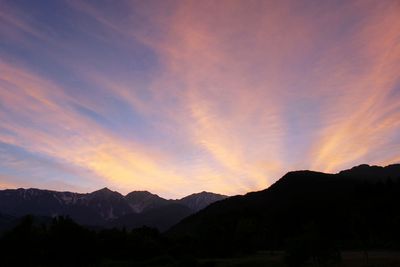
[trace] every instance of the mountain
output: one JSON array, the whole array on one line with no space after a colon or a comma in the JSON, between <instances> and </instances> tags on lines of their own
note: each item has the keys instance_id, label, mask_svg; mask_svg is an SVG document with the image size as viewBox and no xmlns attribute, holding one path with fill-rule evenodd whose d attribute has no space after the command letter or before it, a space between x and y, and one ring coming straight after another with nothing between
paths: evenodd
<instances>
[{"instance_id":1,"label":"mountain","mask_svg":"<svg viewBox=\"0 0 400 267\"><path fill-rule=\"evenodd\" d=\"M100 225L108 220L125 214L130 211L130 207L124 201L123 196L116 192L104 189L87 194L83 194L68 192L59 192L47 190L33 189L21 189L0 191L0 211L1 213L19 217L29 214L40 216L46 216L53 217L59 215L68 215L79 223L90 225Z\"/></svg>"},{"instance_id":2,"label":"mountain","mask_svg":"<svg viewBox=\"0 0 400 267\"><path fill-rule=\"evenodd\" d=\"M86 194L35 189L21 189L9 189L0 191L0 214L17 218L29 214L46 217L52 217L60 215L67 215L80 224L92 226L124 226L130 228L145 225L152 226L164 230L176 223L183 218L195 212L204 207L208 204L226 197L221 195L210 193L204 193L194 194L185 198L176 200L167 200L149 192L145 191L133 191L125 196L115 191L105 188ZM7 225L0 220L0 225Z\"/></svg>"},{"instance_id":3,"label":"mountain","mask_svg":"<svg viewBox=\"0 0 400 267\"><path fill-rule=\"evenodd\" d=\"M400 176L400 164L395 164L384 167L378 166L370 166L366 164L361 164L363 165L356 166L350 169L342 171L338 174L343 175L345 175L350 176L357 179L368 180L374 180L378 181L380 180L384 181L388 179L398 179Z\"/></svg>"},{"instance_id":4,"label":"mountain","mask_svg":"<svg viewBox=\"0 0 400 267\"><path fill-rule=\"evenodd\" d=\"M184 219L167 232L168 236L178 240L190 240L187 245L196 244L196 246L187 249L201 251L209 255L253 250L282 249L293 243L297 244L297 248L312 247L320 249L327 247L340 246L347 249L384 248L400 248L400 241L400 165L392 165L385 167L363 165L335 174L330 174L308 171L301 171L289 172L267 189L257 192L249 193L243 196L235 196L214 203L194 214Z\"/></svg>"},{"instance_id":5,"label":"mountain","mask_svg":"<svg viewBox=\"0 0 400 267\"><path fill-rule=\"evenodd\" d=\"M141 213L131 213L121 217L115 220L110 221L107 226L120 228L124 227L129 226L129 228L136 228L144 226L152 227L157 228L161 231L165 231L178 222L182 219L192 214L195 212L188 207L181 204L175 203L167 203L165 205L146 210Z\"/></svg>"},{"instance_id":6,"label":"mountain","mask_svg":"<svg viewBox=\"0 0 400 267\"><path fill-rule=\"evenodd\" d=\"M157 228L162 231L166 230L184 218L202 209L212 203L226 198L228 196L207 192L203 192L190 195L181 199L173 200L167 200L160 197L159 196L146 191L133 191L124 197L135 212L127 214L109 222L107 226L114 227L121 227L126 226L130 228L140 227L144 225Z\"/></svg>"},{"instance_id":7,"label":"mountain","mask_svg":"<svg viewBox=\"0 0 400 267\"><path fill-rule=\"evenodd\" d=\"M115 191L111 191L111 190L107 188L103 188L103 189L96 191L86 195L83 199L83 204L91 208L105 220L115 219L119 217L132 212L132 208L130 206L127 202L124 196L119 193Z\"/></svg>"},{"instance_id":8,"label":"mountain","mask_svg":"<svg viewBox=\"0 0 400 267\"><path fill-rule=\"evenodd\" d=\"M177 201L179 203L190 208L192 210L197 212L198 211L217 201L223 200L224 199L228 197L223 195L222 195L203 191L203 192L192 194L181 199Z\"/></svg>"},{"instance_id":9,"label":"mountain","mask_svg":"<svg viewBox=\"0 0 400 267\"><path fill-rule=\"evenodd\" d=\"M134 212L139 213L140 213L146 210L160 207L168 204L170 201L167 200L158 196L147 191L134 191L128 194L127 194L125 198Z\"/></svg>"}]
</instances>

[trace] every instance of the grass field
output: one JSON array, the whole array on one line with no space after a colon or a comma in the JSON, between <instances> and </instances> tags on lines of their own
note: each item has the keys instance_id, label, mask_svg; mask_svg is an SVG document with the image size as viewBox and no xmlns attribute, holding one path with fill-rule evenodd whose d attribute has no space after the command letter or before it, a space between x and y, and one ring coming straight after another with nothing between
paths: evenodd
<instances>
[{"instance_id":1,"label":"grass field","mask_svg":"<svg viewBox=\"0 0 400 267\"><path fill-rule=\"evenodd\" d=\"M310 262L305 266L309 267L318 266L347 267L400 267L400 252L382 251L373 251L368 253L368 259L363 252L355 251L347 251L341 253L341 261L338 263L325 264L325 265ZM260 266L281 267L287 266L284 260L284 254L281 252L269 253L265 252L249 256L229 259L205 259L200 261L200 266L231 267L247 266L252 267Z\"/></svg>"},{"instance_id":2,"label":"grass field","mask_svg":"<svg viewBox=\"0 0 400 267\"><path fill-rule=\"evenodd\" d=\"M259 252L259 253L251 255L234 258L208 259L200 259L198 260L189 258L176 262L169 258L161 258L143 262L109 262L100 266L107 267L144 266L150 266L179 267L183 266L192 267L259 267L263 266L268 267L288 267L285 263L283 252L276 252L272 253L268 252ZM310 262L302 267L400 267L400 252L384 251L372 251L368 253L368 259L363 252L355 251L347 251L341 253L341 260L339 263L321 264Z\"/></svg>"}]
</instances>

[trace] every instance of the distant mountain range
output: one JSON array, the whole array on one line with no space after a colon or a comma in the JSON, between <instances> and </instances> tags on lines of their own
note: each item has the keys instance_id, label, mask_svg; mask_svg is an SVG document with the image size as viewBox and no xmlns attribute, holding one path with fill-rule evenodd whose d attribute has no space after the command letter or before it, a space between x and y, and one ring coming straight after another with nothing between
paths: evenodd
<instances>
[{"instance_id":1,"label":"distant mountain range","mask_svg":"<svg viewBox=\"0 0 400 267\"><path fill-rule=\"evenodd\" d=\"M134 191L124 196L119 193L106 188L86 194L35 189L9 189L0 191L0 227L7 224L11 219L20 217L29 214L44 217L53 217L59 215L67 215L77 222L83 225L94 226L103 226L112 227L117 226L130 228L145 225L165 230L183 218L200 210L214 202L226 198L227 196L206 192L196 193L178 200L168 200L146 191Z\"/></svg>"},{"instance_id":2,"label":"distant mountain range","mask_svg":"<svg viewBox=\"0 0 400 267\"><path fill-rule=\"evenodd\" d=\"M342 249L365 249L400 248L400 165L396 164L385 167L362 165L334 174L309 171L299 171L289 172L267 189L256 192L252 192L242 196L234 196L212 204L197 213L187 217L167 231L167 235L177 240L195 240L196 246L187 250L205 250L206 255L217 255L247 251L270 250L287 248L294 244L294 252L305 248L320 249L331 249L336 246Z\"/></svg>"},{"instance_id":3,"label":"distant mountain range","mask_svg":"<svg viewBox=\"0 0 400 267\"><path fill-rule=\"evenodd\" d=\"M289 172L267 189L260 191L232 197L206 192L196 193L178 200L168 200L146 191L134 191L124 196L119 193L106 188L87 194L34 189L10 189L0 191L0 230L24 215L32 214L45 220L58 215L67 215L80 224L95 227L117 227L136 228L144 225L157 228L162 231L168 230L167 235L182 238L191 238L206 248L214 247L228 249L227 245L237 247L256 247L260 249L282 247L288 238L295 236L309 228L316 227L321 231L329 232L342 242L347 239L354 240L363 235L359 229L367 229L372 235L379 236L378 242L389 242L391 238L385 239L389 230L391 235L400 237L400 213L400 164L383 167L362 165L334 174L309 171L299 171Z\"/></svg>"},{"instance_id":4,"label":"distant mountain range","mask_svg":"<svg viewBox=\"0 0 400 267\"><path fill-rule=\"evenodd\" d=\"M16 260L31 262L32 257L46 264L49 259L58 263L70 259L76 267L74 260L83 258L85 264L96 259L131 259L154 263L169 258L173 264L177 258L186 259L193 256L204 259L238 257L257 252L255 264L267 254L274 258L267 262L275 265L274 251L284 251L285 266L337 266L332 264L340 262L340 251L362 251L365 257L363 264L369 261L368 251L400 251L400 165L391 165L384 167L362 165L333 174L305 170L289 172L267 189L240 196L229 197L205 192L188 196L178 200L167 200L145 191L136 191L124 196L107 188L87 194L32 189L0 190L0 229L13 229L0 235L0 250L13 266ZM94 227L89 229L64 218L52 219L56 215L68 215L80 224ZM196 266L196 261L186 261L181 266ZM36 215L35 218L27 217L23 219L18 218L28 213ZM156 230L142 225L156 227L164 232L160 234ZM123 231L123 226L137 230ZM155 261L143 261L144 257ZM110 231L109 227L119 227Z\"/></svg>"}]
</instances>

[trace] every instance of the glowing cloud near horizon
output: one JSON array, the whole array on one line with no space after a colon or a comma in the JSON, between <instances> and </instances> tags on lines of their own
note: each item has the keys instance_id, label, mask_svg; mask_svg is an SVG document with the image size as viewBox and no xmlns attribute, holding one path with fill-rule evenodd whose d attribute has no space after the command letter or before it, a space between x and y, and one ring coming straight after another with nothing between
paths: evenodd
<instances>
[{"instance_id":1,"label":"glowing cloud near horizon","mask_svg":"<svg viewBox=\"0 0 400 267\"><path fill-rule=\"evenodd\" d=\"M206 1L127 1L90 3L85 1L44 1L40 3L0 1L0 187L37 187L61 190L88 191L107 186L125 193L134 190L148 190L166 197L180 197L190 193L204 190L227 194L239 194L267 187L287 171L301 169L335 172L361 163L380 164L397 163L400 157L400 3L395 1Z\"/></svg>"}]
</instances>

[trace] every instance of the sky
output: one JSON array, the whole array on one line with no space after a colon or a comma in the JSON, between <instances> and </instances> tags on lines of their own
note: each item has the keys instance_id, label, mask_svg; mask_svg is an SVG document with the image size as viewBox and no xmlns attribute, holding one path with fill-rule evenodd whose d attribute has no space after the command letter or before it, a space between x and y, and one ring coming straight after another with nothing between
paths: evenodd
<instances>
[{"instance_id":1,"label":"sky","mask_svg":"<svg viewBox=\"0 0 400 267\"><path fill-rule=\"evenodd\" d=\"M304 169L333 173L360 164L386 165L400 162L400 2L396 0L374 1L265 0L143 1L106 1L0 0L0 188L34 187L64 191L89 192L105 187L125 194L134 190L147 190L167 198L178 198L202 190L231 195L235 195L266 188L289 171Z\"/></svg>"}]
</instances>

